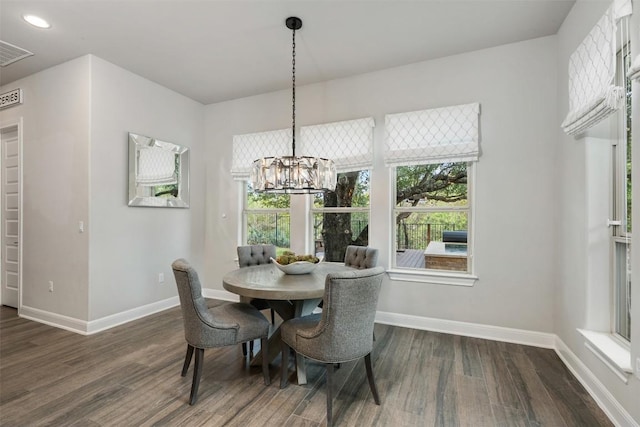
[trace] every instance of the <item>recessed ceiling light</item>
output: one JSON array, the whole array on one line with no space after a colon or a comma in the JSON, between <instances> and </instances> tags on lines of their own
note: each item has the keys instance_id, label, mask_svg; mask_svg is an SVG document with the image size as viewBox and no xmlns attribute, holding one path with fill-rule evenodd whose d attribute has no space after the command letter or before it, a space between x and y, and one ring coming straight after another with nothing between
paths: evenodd
<instances>
[{"instance_id":1,"label":"recessed ceiling light","mask_svg":"<svg viewBox=\"0 0 640 427\"><path fill-rule=\"evenodd\" d=\"M46 29L50 28L51 26L47 21L42 18L39 17L34 15L23 15L23 19L30 24L36 27Z\"/></svg>"}]
</instances>

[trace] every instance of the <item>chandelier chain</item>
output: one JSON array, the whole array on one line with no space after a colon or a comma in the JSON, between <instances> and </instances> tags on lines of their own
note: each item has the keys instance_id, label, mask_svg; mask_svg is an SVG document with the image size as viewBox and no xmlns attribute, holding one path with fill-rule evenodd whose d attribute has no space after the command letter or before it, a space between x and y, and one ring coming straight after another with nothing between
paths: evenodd
<instances>
[{"instance_id":1,"label":"chandelier chain","mask_svg":"<svg viewBox=\"0 0 640 427\"><path fill-rule=\"evenodd\" d=\"M296 109L295 105L296 97L296 90L295 71L296 73L295 60L296 53L295 48L296 48L295 39L295 27L292 31L292 149L293 153L292 154L295 158L295 142L296 120Z\"/></svg>"}]
</instances>

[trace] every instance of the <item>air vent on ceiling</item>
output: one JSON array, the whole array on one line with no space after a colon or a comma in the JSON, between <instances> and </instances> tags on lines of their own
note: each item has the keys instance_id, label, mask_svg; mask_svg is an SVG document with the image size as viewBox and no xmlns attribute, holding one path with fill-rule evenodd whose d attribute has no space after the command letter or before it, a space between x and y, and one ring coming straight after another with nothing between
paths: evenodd
<instances>
[{"instance_id":1,"label":"air vent on ceiling","mask_svg":"<svg viewBox=\"0 0 640 427\"><path fill-rule=\"evenodd\" d=\"M33 55L33 53L6 42L0 40L0 66L3 67L22 59Z\"/></svg>"}]
</instances>

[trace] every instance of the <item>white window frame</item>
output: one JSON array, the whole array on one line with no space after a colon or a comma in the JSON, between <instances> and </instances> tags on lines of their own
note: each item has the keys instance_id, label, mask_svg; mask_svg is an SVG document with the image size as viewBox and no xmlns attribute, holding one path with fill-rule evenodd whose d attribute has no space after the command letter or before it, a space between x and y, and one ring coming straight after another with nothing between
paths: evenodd
<instances>
[{"instance_id":1,"label":"white window frame","mask_svg":"<svg viewBox=\"0 0 640 427\"><path fill-rule=\"evenodd\" d=\"M371 226L370 228L371 220L371 175L372 171L370 168L366 168L358 171L358 172L367 171L369 172L369 206L365 207L315 207L314 202L314 196L310 196L309 202L310 206L308 210L308 240L314 245L311 249L311 253L315 254L314 218L315 214L334 213L358 213L363 212L367 213L369 229L369 242L371 239Z\"/></svg>"},{"instance_id":2,"label":"white window frame","mask_svg":"<svg viewBox=\"0 0 640 427\"><path fill-rule=\"evenodd\" d=\"M271 208L249 209L248 204L248 198L249 192L247 189L248 185L248 181L239 181L241 198L240 196L240 205L238 210L240 215L238 223L240 225L238 234L239 238L238 243L240 245L247 245L248 233L248 218L250 214L288 214L291 219L291 203L289 208ZM290 224L290 240L291 238L291 221Z\"/></svg>"},{"instance_id":3,"label":"white window frame","mask_svg":"<svg viewBox=\"0 0 640 427\"><path fill-rule=\"evenodd\" d=\"M389 262L390 268L387 273L392 280L427 283L442 285L465 286L473 286L478 279L475 270L473 261L475 252L474 237L475 212L474 205L475 195L476 167L475 162L467 162L467 198L468 206L464 208L408 208L396 209L397 174L395 166L389 168L389 202L391 207L389 221L390 226L389 243ZM396 267L396 229L395 222L398 211L410 211L408 210L420 212L453 211L466 211L468 216L467 245L468 268L467 272L460 272L426 269L406 269Z\"/></svg>"},{"instance_id":4,"label":"white window frame","mask_svg":"<svg viewBox=\"0 0 640 427\"><path fill-rule=\"evenodd\" d=\"M623 346L630 349L630 340L618 333L617 321L620 310L617 297L619 278L618 263L616 245L621 243L631 245L631 234L627 230L626 179L627 141L626 122L626 103L620 110L620 117L617 122L615 143L612 146L612 157L613 161L612 176L612 216L614 220L611 224L611 248L610 252L611 278L611 305L610 310L611 318L610 322L611 334ZM629 44L618 51L616 57L618 64L616 68L616 82L622 82L621 86L626 88L626 72L627 64L623 56L628 55L630 61L630 55ZM626 307L624 311L629 312L631 307Z\"/></svg>"}]
</instances>

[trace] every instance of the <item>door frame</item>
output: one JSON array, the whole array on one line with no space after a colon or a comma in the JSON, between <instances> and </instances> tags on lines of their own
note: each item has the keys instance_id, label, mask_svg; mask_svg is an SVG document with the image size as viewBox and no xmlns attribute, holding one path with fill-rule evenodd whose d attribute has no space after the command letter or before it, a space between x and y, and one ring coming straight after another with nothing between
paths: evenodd
<instances>
[{"instance_id":1,"label":"door frame","mask_svg":"<svg viewBox=\"0 0 640 427\"><path fill-rule=\"evenodd\" d=\"M0 133L7 128L17 127L18 147L18 177L19 181L18 186L18 219L19 223L18 232L18 258L19 262L18 269L19 273L18 284L18 314L19 316L22 308L23 292L23 117L0 121ZM0 225L4 226L1 222L2 215L1 213L4 207L4 202L0 196ZM0 272L4 271L4 257L0 257ZM3 168L3 162L2 155L0 155L0 168ZM0 304L2 304L2 292L0 292ZM0 153L4 152L0 146ZM0 144L2 143L0 135Z\"/></svg>"}]
</instances>

